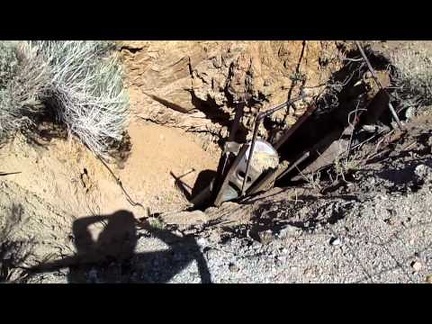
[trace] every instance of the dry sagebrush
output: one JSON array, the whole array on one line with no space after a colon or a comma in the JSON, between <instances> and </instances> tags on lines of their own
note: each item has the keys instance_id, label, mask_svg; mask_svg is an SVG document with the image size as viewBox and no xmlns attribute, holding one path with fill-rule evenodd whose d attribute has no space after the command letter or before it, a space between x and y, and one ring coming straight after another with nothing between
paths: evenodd
<instances>
[{"instance_id":1,"label":"dry sagebrush","mask_svg":"<svg viewBox=\"0 0 432 324\"><path fill-rule=\"evenodd\" d=\"M36 119L36 116L49 112L67 127L70 133L75 135L96 154L102 156L106 155L110 147L114 143L122 140L128 116L128 100L123 88L121 69L116 57L112 53L112 44L108 42L92 41L34 41L32 42L22 42L10 45L18 63L17 72L14 74L5 69L5 90L0 93L0 137L7 132L24 127ZM5 61L13 61L8 56Z\"/></svg>"},{"instance_id":2,"label":"dry sagebrush","mask_svg":"<svg viewBox=\"0 0 432 324\"><path fill-rule=\"evenodd\" d=\"M397 68L398 73L397 82L398 88L395 92L405 104L407 106L412 106L416 107L430 105L432 104L432 49L427 47L419 46L415 49L417 50L409 49L398 51L390 55L394 66Z\"/></svg>"},{"instance_id":3,"label":"dry sagebrush","mask_svg":"<svg viewBox=\"0 0 432 324\"><path fill-rule=\"evenodd\" d=\"M0 139L5 137L10 134L15 130L24 128L32 123L31 115L40 113L43 105L41 100L46 92L47 86L49 80L48 65L41 60L34 49L30 47L27 43L9 42L0 42Z\"/></svg>"}]
</instances>

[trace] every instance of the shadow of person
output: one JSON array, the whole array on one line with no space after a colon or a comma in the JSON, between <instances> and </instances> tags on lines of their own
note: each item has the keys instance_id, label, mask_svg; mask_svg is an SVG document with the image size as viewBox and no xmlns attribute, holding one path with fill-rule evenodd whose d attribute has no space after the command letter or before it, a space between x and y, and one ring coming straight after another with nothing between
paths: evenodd
<instances>
[{"instance_id":1,"label":"shadow of person","mask_svg":"<svg viewBox=\"0 0 432 324\"><path fill-rule=\"evenodd\" d=\"M102 274L106 281L110 281L110 277L118 277L117 270L119 265L123 269L128 266L130 258L134 255L135 248L137 243L136 222L133 213L124 210L120 210L110 215L89 216L75 220L72 227L74 237L74 241L77 252L77 260L76 265L70 265L69 282L85 282L89 279L83 278L83 274L92 273L97 272L100 277ZM91 227L94 223L104 226L102 230L95 241L93 237L97 232L97 228L92 231ZM95 278L89 278L91 282ZM110 266L116 264L115 268Z\"/></svg>"},{"instance_id":2,"label":"shadow of person","mask_svg":"<svg viewBox=\"0 0 432 324\"><path fill-rule=\"evenodd\" d=\"M137 237L135 225L135 219L133 213L123 210L107 216L104 215L81 218L74 221L72 228L75 240L75 244L78 254L82 256L89 256L95 253L104 258L108 258L113 257L119 259L127 258L132 256L137 242ZM108 221L99 235L96 241L93 241L91 232L89 226L97 222L103 222Z\"/></svg>"},{"instance_id":3,"label":"shadow of person","mask_svg":"<svg viewBox=\"0 0 432 324\"><path fill-rule=\"evenodd\" d=\"M75 255L50 262L44 262L30 269L31 274L52 271L64 268L69 268L68 283L100 283L105 282L109 283L132 282L166 282L183 269L192 261L196 260L202 283L211 283L210 274L205 260L194 237L182 237L174 234L167 230L155 228L146 222L138 222L130 211L121 210L109 215L90 216L81 218L74 221L72 227L76 251ZM138 240L137 225L168 245L169 250L139 253L135 253Z\"/></svg>"},{"instance_id":4,"label":"shadow of person","mask_svg":"<svg viewBox=\"0 0 432 324\"><path fill-rule=\"evenodd\" d=\"M102 215L90 216L76 219L73 223L72 229L76 254L72 256L50 262L44 262L30 269L30 272L34 273L58 270L62 268L69 268L68 279L68 283L103 282L113 282L118 281L121 277L121 273L126 273L125 269L130 265L130 259L133 257L138 238L136 231L136 221L132 212L121 210L109 215Z\"/></svg>"}]
</instances>

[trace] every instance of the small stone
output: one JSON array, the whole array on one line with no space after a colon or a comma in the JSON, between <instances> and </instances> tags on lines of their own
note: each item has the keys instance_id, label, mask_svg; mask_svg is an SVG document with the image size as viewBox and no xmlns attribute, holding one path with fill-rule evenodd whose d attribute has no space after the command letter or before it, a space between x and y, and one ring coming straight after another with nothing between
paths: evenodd
<instances>
[{"instance_id":1,"label":"small stone","mask_svg":"<svg viewBox=\"0 0 432 324\"><path fill-rule=\"evenodd\" d=\"M393 217L392 219L391 217L386 219L383 221L389 225L394 225L395 223L393 219Z\"/></svg>"},{"instance_id":2,"label":"small stone","mask_svg":"<svg viewBox=\"0 0 432 324\"><path fill-rule=\"evenodd\" d=\"M313 270L316 270L311 267L309 267L305 269L303 273L306 277L311 277L315 275L315 271Z\"/></svg>"},{"instance_id":3,"label":"small stone","mask_svg":"<svg viewBox=\"0 0 432 324\"><path fill-rule=\"evenodd\" d=\"M198 239L197 238L197 243L202 246L206 245L207 244L207 240L205 238L201 237Z\"/></svg>"},{"instance_id":4,"label":"small stone","mask_svg":"<svg viewBox=\"0 0 432 324\"><path fill-rule=\"evenodd\" d=\"M429 173L430 174L431 173L431 169L427 166L423 164L418 164L420 165L416 166L414 172L417 177L421 179L427 178Z\"/></svg>"},{"instance_id":5,"label":"small stone","mask_svg":"<svg viewBox=\"0 0 432 324\"><path fill-rule=\"evenodd\" d=\"M237 272L239 271L239 267L233 263L230 263L228 267L231 272Z\"/></svg>"},{"instance_id":6,"label":"small stone","mask_svg":"<svg viewBox=\"0 0 432 324\"><path fill-rule=\"evenodd\" d=\"M415 115L415 109L412 107L408 107L410 108L406 109L405 113L405 117L408 119L412 119Z\"/></svg>"},{"instance_id":7,"label":"small stone","mask_svg":"<svg viewBox=\"0 0 432 324\"><path fill-rule=\"evenodd\" d=\"M174 232L173 233L178 236L181 237L183 237L184 236L182 232L178 230L174 230Z\"/></svg>"},{"instance_id":8,"label":"small stone","mask_svg":"<svg viewBox=\"0 0 432 324\"><path fill-rule=\"evenodd\" d=\"M426 277L426 282L428 283L432 283L432 274L427 276Z\"/></svg>"},{"instance_id":9,"label":"small stone","mask_svg":"<svg viewBox=\"0 0 432 324\"><path fill-rule=\"evenodd\" d=\"M284 238L291 234L295 234L300 232L302 230L299 228L291 225L287 225L287 226L280 230L279 234L278 235L279 238Z\"/></svg>"},{"instance_id":10,"label":"small stone","mask_svg":"<svg viewBox=\"0 0 432 324\"><path fill-rule=\"evenodd\" d=\"M411 264L411 266L414 270L415 271L417 272L421 270L422 266L420 262L416 261L413 261Z\"/></svg>"},{"instance_id":11,"label":"small stone","mask_svg":"<svg viewBox=\"0 0 432 324\"><path fill-rule=\"evenodd\" d=\"M268 230L260 232L259 231L258 235L262 244L268 244L274 239L273 234L271 230Z\"/></svg>"},{"instance_id":12,"label":"small stone","mask_svg":"<svg viewBox=\"0 0 432 324\"><path fill-rule=\"evenodd\" d=\"M342 240L341 242L340 238L333 238L330 240L330 244L333 246L338 246L342 244Z\"/></svg>"}]
</instances>

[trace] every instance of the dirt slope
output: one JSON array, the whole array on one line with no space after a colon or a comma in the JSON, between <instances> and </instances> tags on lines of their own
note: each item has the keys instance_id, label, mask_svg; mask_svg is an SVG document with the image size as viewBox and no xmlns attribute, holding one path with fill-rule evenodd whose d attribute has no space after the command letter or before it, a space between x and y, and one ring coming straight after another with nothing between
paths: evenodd
<instances>
[{"instance_id":1,"label":"dirt slope","mask_svg":"<svg viewBox=\"0 0 432 324\"><path fill-rule=\"evenodd\" d=\"M122 208L131 207L114 178L99 160L83 146L75 141L53 140L47 147L37 147L27 144L21 136L1 149L0 162L3 172L21 172L10 176L1 180L15 183L56 207L62 212L81 215L110 213ZM177 210L185 207L188 203L175 186L171 171L178 177L192 169L198 170L181 179L192 187L200 170L216 169L218 158L207 153L195 142L183 135L181 131L163 126L150 125L137 121L131 123L129 130L133 147L131 155L121 170L114 165L110 165L115 175L120 178L124 187L134 200L155 211ZM144 212L141 208L140 215Z\"/></svg>"}]
</instances>

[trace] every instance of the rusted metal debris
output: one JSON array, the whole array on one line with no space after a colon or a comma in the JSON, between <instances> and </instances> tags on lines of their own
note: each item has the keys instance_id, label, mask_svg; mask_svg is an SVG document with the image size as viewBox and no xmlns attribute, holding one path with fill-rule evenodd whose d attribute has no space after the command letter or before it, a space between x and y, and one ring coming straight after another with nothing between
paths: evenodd
<instances>
[{"instance_id":1,"label":"rusted metal debris","mask_svg":"<svg viewBox=\"0 0 432 324\"><path fill-rule=\"evenodd\" d=\"M302 98L299 98L288 101L264 112L259 113L255 120L255 124L253 136L251 141L242 145L232 141L235 137L234 133L238 127L238 124L242 113L239 109L237 110L233 126L229 136L229 140L225 145L218 167L217 176L202 192L195 197L191 201L194 205L199 206L205 201L211 199L216 206L220 205L222 202L242 197L251 192L255 192L260 189L262 185L256 186L256 182L270 172L276 170L278 166L286 164L279 164L279 159L277 151L271 144L264 140L257 137L259 127L264 118L283 108L288 107ZM261 182L264 186L268 181Z\"/></svg>"},{"instance_id":2,"label":"rusted metal debris","mask_svg":"<svg viewBox=\"0 0 432 324\"><path fill-rule=\"evenodd\" d=\"M379 88L390 98L390 95L383 86L379 80L374 69L371 64L364 51L362 47L358 41L356 41L356 44L363 59L367 65L368 68L371 73L374 80ZM391 113L393 118L397 124L400 129L404 129L397 114L389 99L388 103L388 107Z\"/></svg>"}]
</instances>

